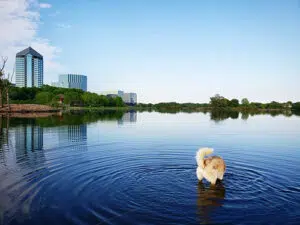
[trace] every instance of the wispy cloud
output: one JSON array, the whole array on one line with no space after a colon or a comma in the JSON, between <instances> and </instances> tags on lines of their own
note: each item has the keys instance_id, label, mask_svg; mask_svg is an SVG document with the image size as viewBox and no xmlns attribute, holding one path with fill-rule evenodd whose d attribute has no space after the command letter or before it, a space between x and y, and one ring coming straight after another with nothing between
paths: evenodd
<instances>
[{"instance_id":1,"label":"wispy cloud","mask_svg":"<svg viewBox=\"0 0 300 225\"><path fill-rule=\"evenodd\" d=\"M61 49L55 46L51 45L50 41L47 39L40 38L36 38L32 43L31 46L38 51L44 56L45 63L45 67L47 70L48 71L59 71L61 68L62 70L62 66L58 61L57 63L56 59L61 51Z\"/></svg>"},{"instance_id":2,"label":"wispy cloud","mask_svg":"<svg viewBox=\"0 0 300 225\"><path fill-rule=\"evenodd\" d=\"M39 7L43 9L50 8L52 7L52 5L48 3L41 3L40 2Z\"/></svg>"},{"instance_id":3,"label":"wispy cloud","mask_svg":"<svg viewBox=\"0 0 300 225\"><path fill-rule=\"evenodd\" d=\"M70 24L60 23L56 25L58 26L56 27L63 29L67 29L71 28L71 25Z\"/></svg>"},{"instance_id":4,"label":"wispy cloud","mask_svg":"<svg viewBox=\"0 0 300 225\"><path fill-rule=\"evenodd\" d=\"M37 32L41 24L40 19L39 4L37 0L0 0L0 26L2 31L0 37L0 54L3 56L7 56L8 58L7 70L12 70L15 61L15 57L16 53L20 51L29 46L31 46L34 48L44 56L45 74L52 73L57 73L62 67L56 60L61 50L57 47L51 44L50 40L38 36Z\"/></svg>"}]
</instances>

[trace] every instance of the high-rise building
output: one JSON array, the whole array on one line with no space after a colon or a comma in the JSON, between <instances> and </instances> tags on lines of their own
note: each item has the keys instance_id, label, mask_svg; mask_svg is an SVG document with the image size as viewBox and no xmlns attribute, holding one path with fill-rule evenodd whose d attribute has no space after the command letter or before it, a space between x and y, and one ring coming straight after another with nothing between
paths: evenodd
<instances>
[{"instance_id":1,"label":"high-rise building","mask_svg":"<svg viewBox=\"0 0 300 225\"><path fill-rule=\"evenodd\" d=\"M52 86L60 87L65 88L71 88L82 89L83 91L87 91L87 76L83 75L73 74L62 74L60 75L59 76L59 81L57 82L52 82Z\"/></svg>"},{"instance_id":2,"label":"high-rise building","mask_svg":"<svg viewBox=\"0 0 300 225\"><path fill-rule=\"evenodd\" d=\"M135 93L124 93L123 96L121 96L124 102L128 104L136 104L137 102L137 94Z\"/></svg>"},{"instance_id":3,"label":"high-rise building","mask_svg":"<svg viewBox=\"0 0 300 225\"><path fill-rule=\"evenodd\" d=\"M33 49L33 48L29 47L16 54L16 86L19 87L41 87L43 84L43 56Z\"/></svg>"},{"instance_id":4,"label":"high-rise building","mask_svg":"<svg viewBox=\"0 0 300 225\"><path fill-rule=\"evenodd\" d=\"M100 93L109 97L117 97L117 96L121 97L124 103L128 104L133 105L137 104L137 94L135 93L127 93L123 91L120 90L116 91L108 91L102 92Z\"/></svg>"}]
</instances>

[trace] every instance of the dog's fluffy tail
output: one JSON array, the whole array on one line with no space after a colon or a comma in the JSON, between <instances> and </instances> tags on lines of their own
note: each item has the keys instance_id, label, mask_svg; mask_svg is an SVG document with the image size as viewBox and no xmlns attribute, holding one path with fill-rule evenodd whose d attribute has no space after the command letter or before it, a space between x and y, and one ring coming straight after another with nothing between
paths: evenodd
<instances>
[{"instance_id":1,"label":"dog's fluffy tail","mask_svg":"<svg viewBox=\"0 0 300 225\"><path fill-rule=\"evenodd\" d=\"M197 151L196 155L196 159L198 166L202 166L200 167L204 168L204 158L205 156L213 153L213 149L211 148L207 148L207 147L205 148L201 148Z\"/></svg>"}]
</instances>

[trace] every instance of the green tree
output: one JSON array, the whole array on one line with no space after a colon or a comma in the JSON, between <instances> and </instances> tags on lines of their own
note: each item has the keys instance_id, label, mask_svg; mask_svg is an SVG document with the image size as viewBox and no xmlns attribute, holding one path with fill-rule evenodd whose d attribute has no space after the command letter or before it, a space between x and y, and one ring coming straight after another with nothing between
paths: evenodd
<instances>
[{"instance_id":1,"label":"green tree","mask_svg":"<svg viewBox=\"0 0 300 225\"><path fill-rule=\"evenodd\" d=\"M88 92L85 92L82 96L83 104L86 106L97 106L98 102L99 102L99 98L97 94Z\"/></svg>"},{"instance_id":2,"label":"green tree","mask_svg":"<svg viewBox=\"0 0 300 225\"><path fill-rule=\"evenodd\" d=\"M48 92L39 92L35 97L35 102L39 104L47 104L51 102L53 98L54 97L52 93Z\"/></svg>"},{"instance_id":3,"label":"green tree","mask_svg":"<svg viewBox=\"0 0 300 225\"><path fill-rule=\"evenodd\" d=\"M99 106L108 106L109 104L109 102L108 97L104 96L105 95L100 95L99 98Z\"/></svg>"},{"instance_id":4,"label":"green tree","mask_svg":"<svg viewBox=\"0 0 300 225\"><path fill-rule=\"evenodd\" d=\"M278 102L274 101L273 101L270 103L266 104L266 108L269 109L280 109L284 108L284 105Z\"/></svg>"},{"instance_id":5,"label":"green tree","mask_svg":"<svg viewBox=\"0 0 300 225\"><path fill-rule=\"evenodd\" d=\"M249 102L247 98L243 98L241 102L243 106L248 106L249 104Z\"/></svg>"},{"instance_id":6,"label":"green tree","mask_svg":"<svg viewBox=\"0 0 300 225\"><path fill-rule=\"evenodd\" d=\"M115 106L120 107L124 106L124 105L123 101L121 97L116 97L115 100Z\"/></svg>"},{"instance_id":7,"label":"green tree","mask_svg":"<svg viewBox=\"0 0 300 225\"><path fill-rule=\"evenodd\" d=\"M291 101L286 102L284 105L283 103L284 107L284 108L289 109L291 109L293 104Z\"/></svg>"},{"instance_id":8,"label":"green tree","mask_svg":"<svg viewBox=\"0 0 300 225\"><path fill-rule=\"evenodd\" d=\"M293 103L292 106L292 110L295 111L300 112L300 102L295 102L297 103Z\"/></svg>"},{"instance_id":9,"label":"green tree","mask_svg":"<svg viewBox=\"0 0 300 225\"><path fill-rule=\"evenodd\" d=\"M224 107L228 107L229 105L229 103L230 101L222 96L221 96L218 94L214 95L216 96L210 98L210 105L215 108Z\"/></svg>"},{"instance_id":10,"label":"green tree","mask_svg":"<svg viewBox=\"0 0 300 225\"><path fill-rule=\"evenodd\" d=\"M108 106L112 106L111 107L116 105L116 101L115 97L108 97Z\"/></svg>"},{"instance_id":11,"label":"green tree","mask_svg":"<svg viewBox=\"0 0 300 225\"><path fill-rule=\"evenodd\" d=\"M80 105L82 104L82 100L81 95L80 93L71 89L71 90L65 93L64 94L64 103L67 104L71 105L72 106L76 105Z\"/></svg>"},{"instance_id":12,"label":"green tree","mask_svg":"<svg viewBox=\"0 0 300 225\"><path fill-rule=\"evenodd\" d=\"M251 102L250 105L251 108L262 109L264 109L264 105L262 103L256 102Z\"/></svg>"},{"instance_id":13,"label":"green tree","mask_svg":"<svg viewBox=\"0 0 300 225\"><path fill-rule=\"evenodd\" d=\"M239 100L237 99L232 99L229 104L230 107L238 107L239 105Z\"/></svg>"}]
</instances>

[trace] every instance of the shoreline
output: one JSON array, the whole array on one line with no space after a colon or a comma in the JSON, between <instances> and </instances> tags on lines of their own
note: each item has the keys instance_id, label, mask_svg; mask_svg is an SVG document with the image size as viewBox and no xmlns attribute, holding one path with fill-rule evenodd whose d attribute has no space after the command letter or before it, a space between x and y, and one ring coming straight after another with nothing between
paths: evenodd
<instances>
[{"instance_id":1,"label":"shoreline","mask_svg":"<svg viewBox=\"0 0 300 225\"><path fill-rule=\"evenodd\" d=\"M38 112L22 113L17 113L13 112L15 113L9 113L3 114L5 113L0 113L0 117L2 116L6 117L15 118L46 118L52 116L59 116L60 114L60 112Z\"/></svg>"},{"instance_id":2,"label":"shoreline","mask_svg":"<svg viewBox=\"0 0 300 225\"><path fill-rule=\"evenodd\" d=\"M127 110L146 111L150 110L159 112L163 110L164 111L171 111L175 110L182 111L189 111L200 112L207 111L205 112L214 111L224 111L245 112L280 112L293 111L290 109L271 109L251 108L237 107L227 108L223 108L203 107L146 107L134 106L114 107L106 107L100 106L102 107L70 107L66 109L67 111L86 110L118 110L122 111Z\"/></svg>"},{"instance_id":3,"label":"shoreline","mask_svg":"<svg viewBox=\"0 0 300 225\"><path fill-rule=\"evenodd\" d=\"M8 109L7 105L3 105L3 108L0 108L0 114L7 114L18 113L22 114L31 113L54 113L62 111L58 108L54 108L46 105L32 104L11 104L10 107L10 109Z\"/></svg>"},{"instance_id":4,"label":"shoreline","mask_svg":"<svg viewBox=\"0 0 300 225\"><path fill-rule=\"evenodd\" d=\"M157 113L169 114L186 113L188 114L193 113L209 113L212 118L238 118L239 114L242 114L242 116L251 115L273 115L271 116L281 115L290 116L295 115L299 116L300 112L289 109L267 109L247 108L243 107L225 108L214 108L206 106L190 107L156 107L134 106L112 107L76 107L56 108L44 105L32 104L11 104L11 111L9 111L5 108L0 109L0 117L17 118L42 118L55 116L61 117L65 114L79 114L83 115L85 114L89 115L95 113L95 115L100 114L106 114L117 113L122 114L134 112L139 113L147 112L150 113L154 112Z\"/></svg>"},{"instance_id":5,"label":"shoreline","mask_svg":"<svg viewBox=\"0 0 300 225\"><path fill-rule=\"evenodd\" d=\"M166 112L170 111L171 112L175 111L180 112L201 112L220 111L237 112L256 113L254 112L261 113L284 112L290 112L294 111L290 108L280 109L276 108L272 109L271 108L267 109L246 107L240 107L214 108L210 106L185 107L159 107L151 106L153 107L137 106L124 106L120 107L104 106L97 107L81 106L71 106L64 108L57 108L46 105L34 104L10 104L10 111L5 104L0 110L0 114L5 114L9 113L10 114L14 113L21 114L34 114L51 113L55 113L73 111L104 111L108 110L119 111L129 111L133 110L143 112L143 111L156 112Z\"/></svg>"}]
</instances>

